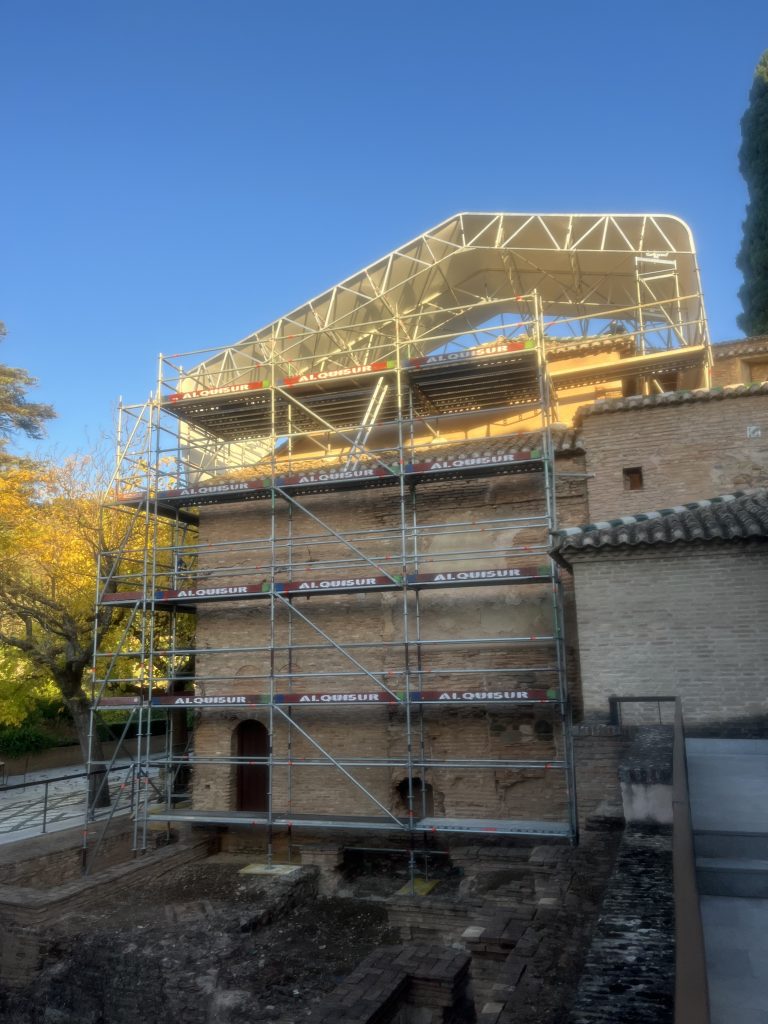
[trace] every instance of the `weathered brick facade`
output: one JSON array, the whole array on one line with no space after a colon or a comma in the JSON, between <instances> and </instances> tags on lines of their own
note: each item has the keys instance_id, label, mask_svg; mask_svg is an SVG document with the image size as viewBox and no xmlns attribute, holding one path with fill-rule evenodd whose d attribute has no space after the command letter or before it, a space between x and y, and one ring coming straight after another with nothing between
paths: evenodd
<instances>
[{"instance_id":1,"label":"weathered brick facade","mask_svg":"<svg viewBox=\"0 0 768 1024\"><path fill-rule=\"evenodd\" d=\"M428 642L408 654L412 688L453 693L553 687L557 673L535 671L554 664L552 644L531 639L552 634L551 588L548 583L429 591L403 599L403 592L296 596L292 614L283 602L256 601L198 606L196 687L206 695L269 694L271 638L278 649L274 666L276 692L342 695L352 692L383 696L378 681L395 691L405 686L405 631ZM273 712L273 758L292 762L272 769L272 807L298 814L381 815L381 806L400 817L408 813L401 786L408 773L404 709L390 706L322 706L293 706ZM529 562L546 562L547 531L529 521L544 512L541 473L430 483L407 500L416 503L418 559L411 545L407 571L448 572L458 569L503 569ZM396 488L304 496L300 508L283 504L275 510L276 558L286 578L359 577L374 570L323 525L353 541L361 554L396 573L404 568L391 554L400 550L400 499ZM550 706L494 709L471 707L426 706L412 712L413 759L551 761L564 756L556 712ZM566 808L563 773L542 768L468 768L431 768L426 775L430 807L415 805L415 813L462 818L564 818ZM269 574L273 509L264 501L201 509L202 563L216 586L258 581ZM269 723L269 712L205 711L195 733L197 758L226 758L237 754L236 728L245 717ZM237 768L225 763L199 766L193 796L197 810L213 810L237 806ZM561 519L575 524L585 517L583 458L571 455L559 461L566 474L557 488ZM402 761L404 766L350 767L367 794L334 765L301 765L329 754L338 761L366 757ZM508 548L529 544L532 553L510 557ZM445 643L460 638L489 641L467 646Z\"/></svg>"},{"instance_id":2,"label":"weathered brick facade","mask_svg":"<svg viewBox=\"0 0 768 1024\"><path fill-rule=\"evenodd\" d=\"M721 343L713 347L712 385L721 386L747 384L768 380L768 337L763 336L732 342Z\"/></svg>"},{"instance_id":3,"label":"weathered brick facade","mask_svg":"<svg viewBox=\"0 0 768 1024\"><path fill-rule=\"evenodd\" d=\"M588 492L588 520L593 521L665 507L768 484L768 392L727 397L666 401L662 397L650 398L648 404L586 415L583 419L582 434L590 476ZM641 469L642 487L628 489L628 469Z\"/></svg>"}]
</instances>

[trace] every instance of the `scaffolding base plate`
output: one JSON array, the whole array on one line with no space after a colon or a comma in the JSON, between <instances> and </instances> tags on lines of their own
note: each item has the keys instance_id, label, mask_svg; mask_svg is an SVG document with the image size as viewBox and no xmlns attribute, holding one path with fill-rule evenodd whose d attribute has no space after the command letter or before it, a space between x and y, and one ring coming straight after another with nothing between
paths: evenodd
<instances>
[{"instance_id":1,"label":"scaffolding base plate","mask_svg":"<svg viewBox=\"0 0 768 1024\"><path fill-rule=\"evenodd\" d=\"M414 878L412 883L408 882L400 889L394 895L413 896L411 895L424 896L428 895L439 883L439 880L429 880L418 878Z\"/></svg>"}]
</instances>

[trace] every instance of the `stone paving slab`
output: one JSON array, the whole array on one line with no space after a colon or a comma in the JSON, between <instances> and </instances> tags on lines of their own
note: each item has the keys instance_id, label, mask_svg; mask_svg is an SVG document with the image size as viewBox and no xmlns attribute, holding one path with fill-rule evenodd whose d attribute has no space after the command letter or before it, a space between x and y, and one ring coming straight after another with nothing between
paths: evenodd
<instances>
[{"instance_id":1,"label":"stone paving slab","mask_svg":"<svg viewBox=\"0 0 768 1024\"><path fill-rule=\"evenodd\" d=\"M705 936L711 1008L711 1024L768 1024L768 900L713 896L702 896L701 907Z\"/></svg>"},{"instance_id":2,"label":"stone paving slab","mask_svg":"<svg viewBox=\"0 0 768 1024\"><path fill-rule=\"evenodd\" d=\"M728 858L719 858L720 868L726 872L728 859L732 865L731 874L747 870L754 837L768 834L768 740L688 739L686 745L694 833L731 836ZM712 1024L768 1024L768 899L729 895L701 895L700 901L706 950Z\"/></svg>"},{"instance_id":3,"label":"stone paving slab","mask_svg":"<svg viewBox=\"0 0 768 1024\"><path fill-rule=\"evenodd\" d=\"M693 826L695 831L768 833L768 740L687 739L686 745Z\"/></svg>"}]
</instances>

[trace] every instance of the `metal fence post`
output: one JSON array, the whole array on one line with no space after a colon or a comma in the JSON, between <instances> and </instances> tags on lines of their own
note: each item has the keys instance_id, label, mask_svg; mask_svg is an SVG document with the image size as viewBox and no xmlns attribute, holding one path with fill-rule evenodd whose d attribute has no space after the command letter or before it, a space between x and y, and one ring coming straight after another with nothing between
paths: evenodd
<instances>
[{"instance_id":1,"label":"metal fence post","mask_svg":"<svg viewBox=\"0 0 768 1024\"><path fill-rule=\"evenodd\" d=\"M42 833L46 834L48 800L49 782L46 780L44 784L44 797L43 812Z\"/></svg>"}]
</instances>

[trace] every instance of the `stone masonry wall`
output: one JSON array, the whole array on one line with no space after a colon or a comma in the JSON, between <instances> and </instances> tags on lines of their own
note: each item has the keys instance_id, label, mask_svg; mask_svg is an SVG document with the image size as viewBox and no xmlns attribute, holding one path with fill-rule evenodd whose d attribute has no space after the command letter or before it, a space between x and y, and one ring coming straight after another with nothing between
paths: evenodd
<instances>
[{"instance_id":1,"label":"stone masonry wall","mask_svg":"<svg viewBox=\"0 0 768 1024\"><path fill-rule=\"evenodd\" d=\"M672 880L672 843L670 829L661 827L653 829L634 826L625 830L613 875L610 880L573 1007L565 1020L570 1024L670 1024L674 1019L674 906Z\"/></svg>"},{"instance_id":2,"label":"stone masonry wall","mask_svg":"<svg viewBox=\"0 0 768 1024\"><path fill-rule=\"evenodd\" d=\"M449 817L535 818L560 819L566 803L561 772L544 768L429 768L424 779L431 788L432 807L426 813ZM425 711L425 751L427 758L486 758L549 761L562 756L561 743L536 734L536 723L552 721L549 712L438 709ZM278 721L273 732L273 751L275 758L291 757L291 767L275 765L272 776L273 807L278 812L366 815L381 815L381 809L333 764L304 766L301 759L321 755L299 732ZM338 760L363 757L404 758L402 714L383 707L375 710L366 708L326 709L299 717L299 722L320 746ZM230 765L198 765L195 787L195 808L213 810L235 806L236 768ZM406 816L407 804L399 787L408 773L404 767L349 768L354 778L394 815ZM198 757L215 756L232 748L234 730L242 717L233 713L231 718L205 716L198 729L196 752ZM423 808L417 795L414 812L421 817ZM248 716L266 720L264 713Z\"/></svg>"},{"instance_id":3,"label":"stone masonry wall","mask_svg":"<svg viewBox=\"0 0 768 1024\"><path fill-rule=\"evenodd\" d=\"M589 415L585 416L582 431L587 454L587 468L590 473L588 521L596 521L621 515L637 513L768 484L768 395L749 395L739 397L707 400ZM642 468L643 487L636 490L626 490L623 469Z\"/></svg>"},{"instance_id":4,"label":"stone masonry wall","mask_svg":"<svg viewBox=\"0 0 768 1024\"><path fill-rule=\"evenodd\" d=\"M585 714L607 715L609 695L681 695L687 725L766 715L768 707L764 668L768 662L768 632L758 626L768 620L768 545L709 545L602 553L598 556L576 553L572 560L575 571Z\"/></svg>"},{"instance_id":5,"label":"stone masonry wall","mask_svg":"<svg viewBox=\"0 0 768 1024\"><path fill-rule=\"evenodd\" d=\"M0 987L11 988L27 984L33 979L50 938L48 933L51 928L81 914L108 891L112 900L123 899L123 890L175 869L188 862L204 857L207 853L208 839L187 840L182 844L152 851L143 859L124 859L130 857L130 833L122 833L109 842L108 855L93 875L67 878L64 869L58 881L46 861L49 849L53 864L65 869L68 854L70 862L76 862L79 854L80 832L76 829L25 842L25 865L32 868L34 887L30 887L29 871L13 876L7 882L3 871L0 887ZM1 868L11 867L14 857L9 845L9 855L3 855ZM117 844L123 846L123 863L117 863Z\"/></svg>"}]
</instances>

